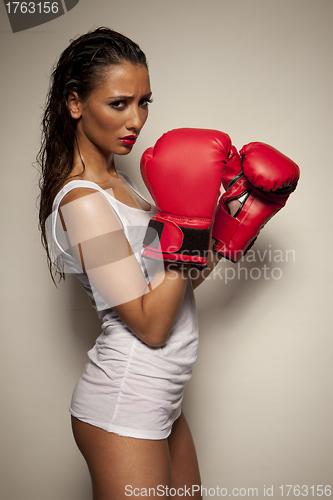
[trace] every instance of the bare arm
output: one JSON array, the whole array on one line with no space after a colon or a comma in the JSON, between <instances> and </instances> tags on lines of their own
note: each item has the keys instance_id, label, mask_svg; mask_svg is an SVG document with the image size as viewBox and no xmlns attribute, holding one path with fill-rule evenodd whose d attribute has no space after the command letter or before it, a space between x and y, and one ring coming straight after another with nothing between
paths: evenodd
<instances>
[{"instance_id":1,"label":"bare arm","mask_svg":"<svg viewBox=\"0 0 333 500\"><path fill-rule=\"evenodd\" d=\"M146 343L151 346L161 346L166 342L182 303L187 285L188 275L188 266L179 267L175 266L164 268L163 261L148 285L128 242L118 217L102 193L91 189L79 188L72 191L65 196L60 210L63 223L67 231L68 240L73 253L82 266L91 283L104 299L136 336Z\"/></svg>"}]
</instances>

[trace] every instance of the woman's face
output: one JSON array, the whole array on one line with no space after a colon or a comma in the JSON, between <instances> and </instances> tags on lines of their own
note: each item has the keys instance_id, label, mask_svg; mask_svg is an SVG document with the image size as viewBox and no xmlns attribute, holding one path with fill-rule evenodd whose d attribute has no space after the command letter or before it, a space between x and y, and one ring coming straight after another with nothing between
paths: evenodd
<instances>
[{"instance_id":1,"label":"woman's face","mask_svg":"<svg viewBox=\"0 0 333 500\"><path fill-rule=\"evenodd\" d=\"M148 106L151 96L149 76L147 69L142 65L133 65L127 61L115 66L111 66L102 82L90 95L86 101L81 102L75 93L69 96L69 106L71 110L72 117L77 119L77 135L80 146L101 152L105 155L115 154L123 155L130 152L148 116Z\"/></svg>"}]
</instances>

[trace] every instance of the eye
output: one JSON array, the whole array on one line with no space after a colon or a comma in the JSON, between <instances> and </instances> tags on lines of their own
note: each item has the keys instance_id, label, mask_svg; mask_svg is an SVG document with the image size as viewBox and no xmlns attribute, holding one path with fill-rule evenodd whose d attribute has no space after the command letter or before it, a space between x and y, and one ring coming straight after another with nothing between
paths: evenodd
<instances>
[{"instance_id":1,"label":"eye","mask_svg":"<svg viewBox=\"0 0 333 500\"><path fill-rule=\"evenodd\" d=\"M121 110L125 109L127 102L123 100L118 100L120 101L114 101L110 103L110 106L115 109L120 110Z\"/></svg>"},{"instance_id":2,"label":"eye","mask_svg":"<svg viewBox=\"0 0 333 500\"><path fill-rule=\"evenodd\" d=\"M144 108L147 108L149 104L153 102L153 98L145 98L143 99L139 102L139 105Z\"/></svg>"}]
</instances>

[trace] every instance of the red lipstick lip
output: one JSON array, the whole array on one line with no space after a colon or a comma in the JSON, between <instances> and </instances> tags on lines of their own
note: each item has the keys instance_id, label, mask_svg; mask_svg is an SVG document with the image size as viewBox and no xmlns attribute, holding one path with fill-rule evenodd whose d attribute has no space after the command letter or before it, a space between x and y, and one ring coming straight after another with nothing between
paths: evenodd
<instances>
[{"instance_id":1,"label":"red lipstick lip","mask_svg":"<svg viewBox=\"0 0 333 500\"><path fill-rule=\"evenodd\" d=\"M121 138L120 139L121 142L126 145L134 145L135 142L137 138L138 137L134 135L131 135Z\"/></svg>"}]
</instances>

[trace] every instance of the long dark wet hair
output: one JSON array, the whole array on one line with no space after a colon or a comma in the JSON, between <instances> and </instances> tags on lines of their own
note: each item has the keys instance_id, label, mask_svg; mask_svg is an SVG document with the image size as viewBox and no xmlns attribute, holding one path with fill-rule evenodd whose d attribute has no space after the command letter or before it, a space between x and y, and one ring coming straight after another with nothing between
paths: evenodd
<instances>
[{"instance_id":1,"label":"long dark wet hair","mask_svg":"<svg viewBox=\"0 0 333 500\"><path fill-rule=\"evenodd\" d=\"M67 102L69 92L76 92L83 103L94 89L101 83L110 65L118 65L125 61L135 64L140 64L148 68L146 57L138 45L127 37L109 28L101 27L83 35L72 41L62 54L51 75L51 82L46 102L46 107L42 122L42 144L37 157L37 162L40 167L40 175L39 186L41 190L39 208L39 225L42 243L46 250L48 264L53 281L55 282L55 275L59 274L59 281L64 277L64 273L53 269L48 247L45 224L47 217L51 214L53 201L57 193L71 173L73 166L76 137L76 121L71 116Z\"/></svg>"}]
</instances>

